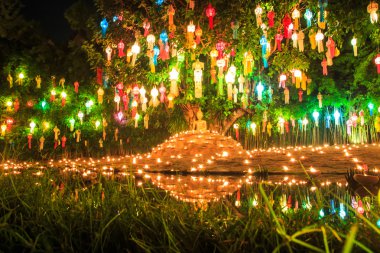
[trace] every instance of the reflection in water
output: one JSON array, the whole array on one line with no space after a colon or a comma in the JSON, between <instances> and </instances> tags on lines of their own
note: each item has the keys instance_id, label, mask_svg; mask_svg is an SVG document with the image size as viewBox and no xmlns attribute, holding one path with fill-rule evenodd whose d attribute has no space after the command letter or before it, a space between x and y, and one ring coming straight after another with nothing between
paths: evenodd
<instances>
[{"instance_id":1,"label":"reflection in water","mask_svg":"<svg viewBox=\"0 0 380 253\"><path fill-rule=\"evenodd\" d=\"M204 203L203 207L208 208L206 203L224 198L232 202L238 207L249 207L259 208L265 206L263 198L260 193L258 187L260 182L264 182L264 189L268 197L271 204L283 212L296 212L301 209L310 210L314 207L320 206L319 201L322 201L322 208L318 211L320 217L331 214L338 214L343 220L350 212L350 205L356 213L368 215L375 202L373 196L369 192L366 194L358 194L355 188L349 188L352 186L357 188L357 184L345 180L342 176L334 178L339 180L332 180L325 177L318 180L309 181L304 178L296 178L300 175L281 175L269 176L265 181L256 176L248 174L243 176L226 176L206 175L202 176L186 175L170 175L159 173L145 174L144 177L158 187L167 191L173 196L181 201L195 203ZM380 188L376 184L377 190Z\"/></svg>"},{"instance_id":2,"label":"reflection in water","mask_svg":"<svg viewBox=\"0 0 380 253\"><path fill-rule=\"evenodd\" d=\"M237 191L242 185L244 177L230 176L202 176L180 175L168 175L157 173L150 174L146 174L144 178L149 178L153 184L160 188L170 192L171 195L180 200L186 202L206 202L218 200Z\"/></svg>"}]
</instances>

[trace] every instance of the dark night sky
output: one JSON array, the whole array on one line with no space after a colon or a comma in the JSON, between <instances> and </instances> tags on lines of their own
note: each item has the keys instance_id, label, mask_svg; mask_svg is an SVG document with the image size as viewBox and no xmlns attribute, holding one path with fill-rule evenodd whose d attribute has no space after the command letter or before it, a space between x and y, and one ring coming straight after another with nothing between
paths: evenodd
<instances>
[{"instance_id":1,"label":"dark night sky","mask_svg":"<svg viewBox=\"0 0 380 253\"><path fill-rule=\"evenodd\" d=\"M70 38L72 32L69 25L64 16L65 10L73 4L77 0L21 0L24 6L22 11L27 20L33 19L40 23L42 28L50 38L51 37L55 42L62 43L66 41Z\"/></svg>"}]
</instances>

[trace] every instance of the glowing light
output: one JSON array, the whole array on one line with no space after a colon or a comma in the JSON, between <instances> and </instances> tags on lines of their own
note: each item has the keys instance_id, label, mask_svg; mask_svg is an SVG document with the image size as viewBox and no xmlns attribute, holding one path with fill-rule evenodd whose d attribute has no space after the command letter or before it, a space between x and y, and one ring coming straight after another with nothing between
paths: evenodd
<instances>
[{"instance_id":1,"label":"glowing light","mask_svg":"<svg viewBox=\"0 0 380 253\"><path fill-rule=\"evenodd\" d=\"M318 121L319 116L319 112L315 111L314 110L313 114L312 114L315 121Z\"/></svg>"},{"instance_id":2,"label":"glowing light","mask_svg":"<svg viewBox=\"0 0 380 253\"><path fill-rule=\"evenodd\" d=\"M19 77L18 75L19 79L21 79L21 80L25 78L25 75L23 73L19 73Z\"/></svg>"},{"instance_id":3,"label":"glowing light","mask_svg":"<svg viewBox=\"0 0 380 253\"><path fill-rule=\"evenodd\" d=\"M123 114L120 110L117 114L117 116L120 122L122 120L124 115Z\"/></svg>"},{"instance_id":4,"label":"glowing light","mask_svg":"<svg viewBox=\"0 0 380 253\"><path fill-rule=\"evenodd\" d=\"M322 218L326 215L325 214L323 208L319 211L319 217Z\"/></svg>"},{"instance_id":5,"label":"glowing light","mask_svg":"<svg viewBox=\"0 0 380 253\"><path fill-rule=\"evenodd\" d=\"M84 113L81 111L79 111L78 113L78 117L80 120L82 124L83 122Z\"/></svg>"},{"instance_id":6,"label":"glowing light","mask_svg":"<svg viewBox=\"0 0 380 253\"><path fill-rule=\"evenodd\" d=\"M95 127L97 130L100 125L101 124L99 120L98 119L95 123Z\"/></svg>"},{"instance_id":7,"label":"glowing light","mask_svg":"<svg viewBox=\"0 0 380 253\"><path fill-rule=\"evenodd\" d=\"M342 203L340 203L340 207L339 216L342 218L340 219L344 219L346 217L346 213L344 209L344 204Z\"/></svg>"},{"instance_id":8,"label":"glowing light","mask_svg":"<svg viewBox=\"0 0 380 253\"><path fill-rule=\"evenodd\" d=\"M33 121L29 124L30 128L30 133L34 133L34 130L36 126L36 123Z\"/></svg>"},{"instance_id":9,"label":"glowing light","mask_svg":"<svg viewBox=\"0 0 380 253\"><path fill-rule=\"evenodd\" d=\"M86 108L91 108L94 104L95 103L91 100L87 101L85 104Z\"/></svg>"}]
</instances>

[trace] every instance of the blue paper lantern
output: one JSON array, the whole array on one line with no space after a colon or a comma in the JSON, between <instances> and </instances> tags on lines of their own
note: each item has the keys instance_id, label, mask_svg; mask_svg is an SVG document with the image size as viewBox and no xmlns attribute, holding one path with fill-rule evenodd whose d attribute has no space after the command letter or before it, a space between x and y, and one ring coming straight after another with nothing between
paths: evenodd
<instances>
[{"instance_id":1,"label":"blue paper lantern","mask_svg":"<svg viewBox=\"0 0 380 253\"><path fill-rule=\"evenodd\" d=\"M154 45L153 52L154 52L153 63L156 67L158 62L157 61L160 51L160 50L157 45L155 47Z\"/></svg>"},{"instance_id":2,"label":"blue paper lantern","mask_svg":"<svg viewBox=\"0 0 380 253\"><path fill-rule=\"evenodd\" d=\"M108 23L105 17L100 23L100 26L102 30L102 34L103 38L105 37L108 26Z\"/></svg>"},{"instance_id":3,"label":"blue paper lantern","mask_svg":"<svg viewBox=\"0 0 380 253\"><path fill-rule=\"evenodd\" d=\"M156 0L156 4L159 6L161 6L164 2L164 0Z\"/></svg>"},{"instance_id":4,"label":"blue paper lantern","mask_svg":"<svg viewBox=\"0 0 380 253\"><path fill-rule=\"evenodd\" d=\"M166 31L167 30L163 30L161 34L160 33L160 38L163 43L166 44L168 41L168 35Z\"/></svg>"}]
</instances>

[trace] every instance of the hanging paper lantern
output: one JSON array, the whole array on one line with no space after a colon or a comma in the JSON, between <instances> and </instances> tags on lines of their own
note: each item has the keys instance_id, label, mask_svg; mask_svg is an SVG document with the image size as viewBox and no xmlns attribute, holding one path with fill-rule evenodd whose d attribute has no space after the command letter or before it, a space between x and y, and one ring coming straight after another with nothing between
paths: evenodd
<instances>
[{"instance_id":1,"label":"hanging paper lantern","mask_svg":"<svg viewBox=\"0 0 380 253\"><path fill-rule=\"evenodd\" d=\"M213 21L214 18L216 14L215 8L210 4L212 3L209 3L206 9L206 16L208 17L209 21L209 28L212 29L214 28Z\"/></svg>"},{"instance_id":2,"label":"hanging paper lantern","mask_svg":"<svg viewBox=\"0 0 380 253\"><path fill-rule=\"evenodd\" d=\"M275 38L277 46L277 50L280 51L282 51L281 47L281 43L283 39L283 35L279 33L277 34L276 34Z\"/></svg>"},{"instance_id":3,"label":"hanging paper lantern","mask_svg":"<svg viewBox=\"0 0 380 253\"><path fill-rule=\"evenodd\" d=\"M299 102L302 102L303 100L303 90L301 89L299 89L298 94Z\"/></svg>"},{"instance_id":4,"label":"hanging paper lantern","mask_svg":"<svg viewBox=\"0 0 380 253\"><path fill-rule=\"evenodd\" d=\"M328 52L327 52L329 57L328 58L332 59L334 58L336 53L335 50L335 41L331 38L333 37L329 37L327 42L326 43L327 49L328 47Z\"/></svg>"},{"instance_id":5,"label":"hanging paper lantern","mask_svg":"<svg viewBox=\"0 0 380 253\"><path fill-rule=\"evenodd\" d=\"M313 49L313 50L317 48L316 34L314 30L315 29L310 29L309 33L308 37L309 35L309 40L311 45L311 49Z\"/></svg>"},{"instance_id":6,"label":"hanging paper lantern","mask_svg":"<svg viewBox=\"0 0 380 253\"><path fill-rule=\"evenodd\" d=\"M216 49L218 52L218 56L219 60L221 58L223 58L223 52L225 48L226 44L226 43L222 41L218 41L220 42L216 43Z\"/></svg>"},{"instance_id":7,"label":"hanging paper lantern","mask_svg":"<svg viewBox=\"0 0 380 253\"><path fill-rule=\"evenodd\" d=\"M147 42L148 48L149 50L153 50L153 47L155 43L155 36L153 34L149 34L148 36L147 34Z\"/></svg>"},{"instance_id":8,"label":"hanging paper lantern","mask_svg":"<svg viewBox=\"0 0 380 253\"><path fill-rule=\"evenodd\" d=\"M341 219L344 219L346 216L346 212L344 207L344 203L340 203L339 213L339 217L340 215Z\"/></svg>"},{"instance_id":9,"label":"hanging paper lantern","mask_svg":"<svg viewBox=\"0 0 380 253\"><path fill-rule=\"evenodd\" d=\"M354 37L351 41L351 45L353 46L354 55L356 58L357 54L357 39Z\"/></svg>"},{"instance_id":10,"label":"hanging paper lantern","mask_svg":"<svg viewBox=\"0 0 380 253\"><path fill-rule=\"evenodd\" d=\"M195 98L201 98L202 96L202 79L203 75L204 63L198 60L194 63L193 64L194 75L195 93L194 91Z\"/></svg>"},{"instance_id":11,"label":"hanging paper lantern","mask_svg":"<svg viewBox=\"0 0 380 253\"><path fill-rule=\"evenodd\" d=\"M114 97L114 101L116 104L116 111L119 111L120 107L119 109L120 102L120 98L119 94L116 93Z\"/></svg>"},{"instance_id":12,"label":"hanging paper lantern","mask_svg":"<svg viewBox=\"0 0 380 253\"><path fill-rule=\"evenodd\" d=\"M370 112L370 116L374 116L373 115L374 104L373 103L369 103L368 106Z\"/></svg>"},{"instance_id":13,"label":"hanging paper lantern","mask_svg":"<svg viewBox=\"0 0 380 253\"><path fill-rule=\"evenodd\" d=\"M151 91L151 93L152 99L150 103L151 103L153 107L157 107L159 104L160 103L157 97L158 97L159 92L157 88L156 87L152 87L154 88Z\"/></svg>"},{"instance_id":14,"label":"hanging paper lantern","mask_svg":"<svg viewBox=\"0 0 380 253\"><path fill-rule=\"evenodd\" d=\"M154 46L153 50L154 54L153 57L153 62L154 66L157 66L158 62L158 57L160 53L160 48L159 50L158 46Z\"/></svg>"},{"instance_id":15,"label":"hanging paper lantern","mask_svg":"<svg viewBox=\"0 0 380 253\"><path fill-rule=\"evenodd\" d=\"M189 8L192 10L194 10L195 6L195 1L193 0L186 0L189 4Z\"/></svg>"},{"instance_id":16,"label":"hanging paper lantern","mask_svg":"<svg viewBox=\"0 0 380 253\"><path fill-rule=\"evenodd\" d=\"M65 91L64 90L61 94L61 103L62 107L64 107L66 102L66 99L67 95Z\"/></svg>"},{"instance_id":17,"label":"hanging paper lantern","mask_svg":"<svg viewBox=\"0 0 380 253\"><path fill-rule=\"evenodd\" d=\"M320 53L324 51L323 41L324 37L324 34L320 31L322 30L318 30L317 35L316 33L315 39L317 42L318 48L318 52Z\"/></svg>"},{"instance_id":18,"label":"hanging paper lantern","mask_svg":"<svg viewBox=\"0 0 380 253\"><path fill-rule=\"evenodd\" d=\"M147 20L149 19L145 19L143 23L144 35L144 37L147 37L149 34L149 30L151 25L149 21Z\"/></svg>"},{"instance_id":19,"label":"hanging paper lantern","mask_svg":"<svg viewBox=\"0 0 380 253\"><path fill-rule=\"evenodd\" d=\"M340 125L340 121L339 118L340 120L340 115L339 111L335 110L334 115L335 123L336 127L338 125Z\"/></svg>"},{"instance_id":20,"label":"hanging paper lantern","mask_svg":"<svg viewBox=\"0 0 380 253\"><path fill-rule=\"evenodd\" d=\"M266 56L267 54L267 45L268 45L266 37L263 34L260 40L260 44L262 48L262 57L264 68L268 68L268 64Z\"/></svg>"},{"instance_id":21,"label":"hanging paper lantern","mask_svg":"<svg viewBox=\"0 0 380 253\"><path fill-rule=\"evenodd\" d=\"M70 126L70 131L72 132L74 129L75 124L75 120L76 119L72 118L69 120Z\"/></svg>"},{"instance_id":22,"label":"hanging paper lantern","mask_svg":"<svg viewBox=\"0 0 380 253\"><path fill-rule=\"evenodd\" d=\"M173 102L174 98L172 94L169 94L167 98L168 98L168 108L173 108L174 106Z\"/></svg>"},{"instance_id":23,"label":"hanging paper lantern","mask_svg":"<svg viewBox=\"0 0 380 253\"><path fill-rule=\"evenodd\" d=\"M305 36L302 30L301 29L297 35L298 44L298 48L300 52L304 52L304 40Z\"/></svg>"},{"instance_id":24,"label":"hanging paper lantern","mask_svg":"<svg viewBox=\"0 0 380 253\"><path fill-rule=\"evenodd\" d=\"M323 71L323 75L326 76L328 75L327 65L327 61L326 58L324 58L321 63L321 64Z\"/></svg>"},{"instance_id":25,"label":"hanging paper lantern","mask_svg":"<svg viewBox=\"0 0 380 253\"><path fill-rule=\"evenodd\" d=\"M195 28L196 30L194 23L193 25L193 21L190 21L189 25L187 27L187 38L188 46L191 47L193 46L194 42L194 36Z\"/></svg>"},{"instance_id":26,"label":"hanging paper lantern","mask_svg":"<svg viewBox=\"0 0 380 253\"><path fill-rule=\"evenodd\" d=\"M131 49L132 55L132 60L131 65L134 66L135 66L136 58L137 58L137 54L141 53L140 52L140 47L137 42L137 40L132 47Z\"/></svg>"},{"instance_id":27,"label":"hanging paper lantern","mask_svg":"<svg viewBox=\"0 0 380 253\"><path fill-rule=\"evenodd\" d=\"M238 101L238 96L237 98L238 93L238 89L236 85L235 84L232 93L233 91L233 97L234 103L237 103Z\"/></svg>"},{"instance_id":28,"label":"hanging paper lantern","mask_svg":"<svg viewBox=\"0 0 380 253\"><path fill-rule=\"evenodd\" d=\"M293 48L297 48L298 44L298 35L296 31L294 31L291 37L291 38L293 42Z\"/></svg>"},{"instance_id":29,"label":"hanging paper lantern","mask_svg":"<svg viewBox=\"0 0 380 253\"><path fill-rule=\"evenodd\" d=\"M275 12L272 10L274 9L270 10L267 14L268 22L269 27L272 28L274 25Z\"/></svg>"},{"instance_id":30,"label":"hanging paper lantern","mask_svg":"<svg viewBox=\"0 0 380 253\"><path fill-rule=\"evenodd\" d=\"M264 90L264 86L262 85L261 80L256 87L258 99L260 102L262 99L262 94Z\"/></svg>"},{"instance_id":31,"label":"hanging paper lantern","mask_svg":"<svg viewBox=\"0 0 380 253\"><path fill-rule=\"evenodd\" d=\"M225 76L225 78L227 85L227 96L228 100L232 101L232 97L233 93L232 85L235 81L235 76L234 78L233 72L232 74L229 70Z\"/></svg>"},{"instance_id":32,"label":"hanging paper lantern","mask_svg":"<svg viewBox=\"0 0 380 253\"><path fill-rule=\"evenodd\" d=\"M233 126L233 127L235 130L235 134L236 140L239 140L239 124L235 123ZM239 198L240 196L240 191L239 193ZM239 199L240 201L240 198Z\"/></svg>"},{"instance_id":33,"label":"hanging paper lantern","mask_svg":"<svg viewBox=\"0 0 380 253\"><path fill-rule=\"evenodd\" d=\"M311 25L311 20L313 16L313 13L309 10L311 9L306 9L306 11L304 15L305 20L306 18L307 24L308 29Z\"/></svg>"},{"instance_id":34,"label":"hanging paper lantern","mask_svg":"<svg viewBox=\"0 0 380 253\"><path fill-rule=\"evenodd\" d=\"M319 108L322 108L322 101L323 97L321 93L319 92L317 96L317 98L319 102Z\"/></svg>"},{"instance_id":35,"label":"hanging paper lantern","mask_svg":"<svg viewBox=\"0 0 380 253\"><path fill-rule=\"evenodd\" d=\"M377 73L380 74L380 54L378 54L375 59L376 60L374 60L377 67Z\"/></svg>"},{"instance_id":36,"label":"hanging paper lantern","mask_svg":"<svg viewBox=\"0 0 380 253\"><path fill-rule=\"evenodd\" d=\"M79 82L77 81L75 81L73 85L74 85L74 89L75 93L78 93L79 91Z\"/></svg>"},{"instance_id":37,"label":"hanging paper lantern","mask_svg":"<svg viewBox=\"0 0 380 253\"><path fill-rule=\"evenodd\" d=\"M291 36L291 32L289 32L290 28L289 30L291 23L292 25L291 19L288 13L286 13L282 21L282 22L284 29L284 38L289 39Z\"/></svg>"},{"instance_id":38,"label":"hanging paper lantern","mask_svg":"<svg viewBox=\"0 0 380 253\"><path fill-rule=\"evenodd\" d=\"M296 8L295 8L292 13L292 17L294 21L294 29L297 30L299 29L299 25L300 13L298 9Z\"/></svg>"},{"instance_id":39,"label":"hanging paper lantern","mask_svg":"<svg viewBox=\"0 0 380 253\"><path fill-rule=\"evenodd\" d=\"M31 121L29 125L30 127L30 133L33 134L36 126L36 123L33 121Z\"/></svg>"},{"instance_id":40,"label":"hanging paper lantern","mask_svg":"<svg viewBox=\"0 0 380 253\"><path fill-rule=\"evenodd\" d=\"M124 46L125 46L122 40L118 43L118 55L120 58L125 56L124 50Z\"/></svg>"},{"instance_id":41,"label":"hanging paper lantern","mask_svg":"<svg viewBox=\"0 0 380 253\"><path fill-rule=\"evenodd\" d=\"M249 52L245 52L244 55L243 63L244 67L244 75L246 76L251 73L252 73L252 66L253 60L253 56L251 52L252 51L247 51Z\"/></svg>"},{"instance_id":42,"label":"hanging paper lantern","mask_svg":"<svg viewBox=\"0 0 380 253\"><path fill-rule=\"evenodd\" d=\"M243 73L241 73L238 79L239 87L239 92L242 93L244 92L244 87L245 79L243 75L241 74Z\"/></svg>"},{"instance_id":43,"label":"hanging paper lantern","mask_svg":"<svg viewBox=\"0 0 380 253\"><path fill-rule=\"evenodd\" d=\"M142 106L142 111L145 112L147 108L147 102L148 102L146 97L145 94L146 96L146 91L144 87L145 86L141 86L140 91L139 89L140 95L140 99Z\"/></svg>"},{"instance_id":44,"label":"hanging paper lantern","mask_svg":"<svg viewBox=\"0 0 380 253\"><path fill-rule=\"evenodd\" d=\"M281 88L285 88L286 84L287 76L285 74L281 74L279 77L279 87Z\"/></svg>"},{"instance_id":45,"label":"hanging paper lantern","mask_svg":"<svg viewBox=\"0 0 380 253\"><path fill-rule=\"evenodd\" d=\"M4 137L6 132L7 126L4 122L1 126L1 136Z\"/></svg>"},{"instance_id":46,"label":"hanging paper lantern","mask_svg":"<svg viewBox=\"0 0 380 253\"><path fill-rule=\"evenodd\" d=\"M163 103L167 100L166 95L166 88L163 84L162 82L161 85L159 89L160 95L161 93L160 98L160 102Z\"/></svg>"},{"instance_id":47,"label":"hanging paper lantern","mask_svg":"<svg viewBox=\"0 0 380 253\"><path fill-rule=\"evenodd\" d=\"M103 103L103 99L104 91L100 86L97 91L98 99L98 103L101 104Z\"/></svg>"},{"instance_id":48,"label":"hanging paper lantern","mask_svg":"<svg viewBox=\"0 0 380 253\"><path fill-rule=\"evenodd\" d=\"M99 120L96 120L95 125L95 129L98 129L100 125L101 124Z\"/></svg>"},{"instance_id":49,"label":"hanging paper lantern","mask_svg":"<svg viewBox=\"0 0 380 253\"><path fill-rule=\"evenodd\" d=\"M82 111L79 111L78 114L79 115L77 115L80 120L81 124L83 124L83 120L84 114Z\"/></svg>"},{"instance_id":50,"label":"hanging paper lantern","mask_svg":"<svg viewBox=\"0 0 380 253\"><path fill-rule=\"evenodd\" d=\"M262 23L262 16L261 18L263 11L263 10L260 5L258 5L255 10L256 19L257 27L260 27Z\"/></svg>"},{"instance_id":51,"label":"hanging paper lantern","mask_svg":"<svg viewBox=\"0 0 380 253\"><path fill-rule=\"evenodd\" d=\"M161 6L164 2L166 0L157 0L155 1L158 6Z\"/></svg>"},{"instance_id":52,"label":"hanging paper lantern","mask_svg":"<svg viewBox=\"0 0 380 253\"><path fill-rule=\"evenodd\" d=\"M218 68L218 96L223 96L224 94L223 83L223 79L224 75L223 74L223 70L226 65L226 62L224 58L220 58L222 59L217 60L216 64Z\"/></svg>"},{"instance_id":53,"label":"hanging paper lantern","mask_svg":"<svg viewBox=\"0 0 380 253\"><path fill-rule=\"evenodd\" d=\"M160 45L160 56L161 60L165 61L169 59L169 50L170 52L168 40L168 35L164 29L160 35L161 44Z\"/></svg>"},{"instance_id":54,"label":"hanging paper lantern","mask_svg":"<svg viewBox=\"0 0 380 253\"><path fill-rule=\"evenodd\" d=\"M28 148L31 149L32 147L32 133L29 133L27 137L28 139Z\"/></svg>"},{"instance_id":55,"label":"hanging paper lantern","mask_svg":"<svg viewBox=\"0 0 380 253\"><path fill-rule=\"evenodd\" d=\"M130 63L131 62L131 58L133 54L132 55L132 50L133 49L129 48L128 47L126 55L127 57L126 56L127 63Z\"/></svg>"},{"instance_id":56,"label":"hanging paper lantern","mask_svg":"<svg viewBox=\"0 0 380 253\"><path fill-rule=\"evenodd\" d=\"M211 67L217 66L216 65L216 60L219 54L217 50L216 49L212 49L214 50L211 50L210 54L211 60Z\"/></svg>"},{"instance_id":57,"label":"hanging paper lantern","mask_svg":"<svg viewBox=\"0 0 380 253\"><path fill-rule=\"evenodd\" d=\"M177 87L177 82L179 77L179 73L177 69L176 70L175 66L169 74L169 79L171 82L170 91L170 95L171 93L173 97L177 97L179 94L178 85Z\"/></svg>"},{"instance_id":58,"label":"hanging paper lantern","mask_svg":"<svg viewBox=\"0 0 380 253\"><path fill-rule=\"evenodd\" d=\"M51 89L51 93L50 100L51 102L55 101L55 98L56 92L54 88L52 91Z\"/></svg>"},{"instance_id":59,"label":"hanging paper lantern","mask_svg":"<svg viewBox=\"0 0 380 253\"><path fill-rule=\"evenodd\" d=\"M103 39L106 35L106 32L108 27L108 23L105 17L100 23L101 31L102 29L102 33Z\"/></svg>"},{"instance_id":60,"label":"hanging paper lantern","mask_svg":"<svg viewBox=\"0 0 380 253\"><path fill-rule=\"evenodd\" d=\"M131 117L134 118L137 113L137 109L138 103L136 100L133 100L131 106L132 108L131 113Z\"/></svg>"},{"instance_id":61,"label":"hanging paper lantern","mask_svg":"<svg viewBox=\"0 0 380 253\"><path fill-rule=\"evenodd\" d=\"M378 8L378 4L376 2L372 1L371 1L367 7L367 11L370 15L370 20L372 24L375 23L377 23L378 19L378 15L377 12Z\"/></svg>"},{"instance_id":62,"label":"hanging paper lantern","mask_svg":"<svg viewBox=\"0 0 380 253\"><path fill-rule=\"evenodd\" d=\"M173 18L175 13L175 9L174 9L173 5L170 4L168 10L169 26L170 26L174 25L174 21Z\"/></svg>"},{"instance_id":63,"label":"hanging paper lantern","mask_svg":"<svg viewBox=\"0 0 380 253\"><path fill-rule=\"evenodd\" d=\"M301 88L302 73L303 72L297 69L296 70L295 69L293 73L295 80L296 84L296 88Z\"/></svg>"},{"instance_id":64,"label":"hanging paper lantern","mask_svg":"<svg viewBox=\"0 0 380 253\"><path fill-rule=\"evenodd\" d=\"M325 9L327 6L327 0L319 0L318 4L319 10L319 22L325 22Z\"/></svg>"},{"instance_id":65,"label":"hanging paper lantern","mask_svg":"<svg viewBox=\"0 0 380 253\"><path fill-rule=\"evenodd\" d=\"M317 127L318 127L319 121L319 115L320 115L318 111L314 111L312 115L314 119L315 125Z\"/></svg>"},{"instance_id":66,"label":"hanging paper lantern","mask_svg":"<svg viewBox=\"0 0 380 253\"><path fill-rule=\"evenodd\" d=\"M110 62L111 61L112 49L109 45L106 49L107 61Z\"/></svg>"},{"instance_id":67,"label":"hanging paper lantern","mask_svg":"<svg viewBox=\"0 0 380 253\"><path fill-rule=\"evenodd\" d=\"M200 37L201 38L203 32L202 31L202 30L199 25L198 25L195 31L196 41L197 46L199 44L200 44L201 41Z\"/></svg>"}]
</instances>

